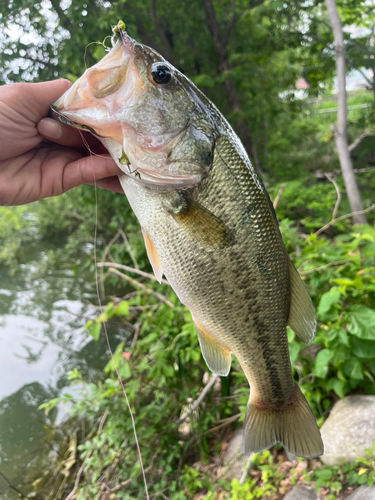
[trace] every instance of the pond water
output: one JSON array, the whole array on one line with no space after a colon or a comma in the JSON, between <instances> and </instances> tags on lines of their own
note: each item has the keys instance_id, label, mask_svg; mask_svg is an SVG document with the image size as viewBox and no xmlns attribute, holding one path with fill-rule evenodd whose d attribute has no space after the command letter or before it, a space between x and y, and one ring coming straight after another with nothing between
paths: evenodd
<instances>
[{"instance_id":1,"label":"pond water","mask_svg":"<svg viewBox=\"0 0 375 500\"><path fill-rule=\"evenodd\" d=\"M29 261L20 265L20 272L13 277L6 268L0 267L0 427L0 499L12 500L20 497L17 490L25 494L29 489L26 480L26 472L37 456L52 425L62 420L66 411L65 407L60 407L52 423L38 407L44 402L64 392L72 391L66 378L67 372L76 368L82 372L84 378L93 380L98 377L108 360L109 353L103 337L95 344L83 329L86 321L96 315L95 304L97 300L93 273L84 275L65 267L50 269L44 254L31 252L32 256ZM129 335L123 326L115 324L109 327L109 336L112 349Z\"/></svg>"}]
</instances>

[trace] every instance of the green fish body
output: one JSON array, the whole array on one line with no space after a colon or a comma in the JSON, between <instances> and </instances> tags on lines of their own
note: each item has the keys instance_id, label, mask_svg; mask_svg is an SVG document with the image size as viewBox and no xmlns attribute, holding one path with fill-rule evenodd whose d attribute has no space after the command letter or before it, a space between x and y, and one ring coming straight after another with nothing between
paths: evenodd
<instances>
[{"instance_id":1,"label":"green fish body","mask_svg":"<svg viewBox=\"0 0 375 500\"><path fill-rule=\"evenodd\" d=\"M310 298L283 245L272 203L259 177L253 168L239 139L214 105L188 80L153 50L135 42L122 31L111 52L100 63L87 71L53 107L75 126L92 129L100 138L124 173L120 178L121 185L140 223L150 261L158 280L164 274L181 301L190 311L193 317L204 359L212 372L224 376L229 373L232 353L238 360L249 382L251 391L244 424L243 448L245 453L258 452L279 442L294 455L310 458L323 454L323 445L317 425L308 404L292 376L286 330L288 324L305 343L313 341L316 325L315 312Z\"/></svg>"}]
</instances>

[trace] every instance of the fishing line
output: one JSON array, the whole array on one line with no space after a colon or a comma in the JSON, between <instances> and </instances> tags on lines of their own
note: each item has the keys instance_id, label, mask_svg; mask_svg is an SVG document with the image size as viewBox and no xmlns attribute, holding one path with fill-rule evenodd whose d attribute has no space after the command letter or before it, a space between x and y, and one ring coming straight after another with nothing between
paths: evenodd
<instances>
[{"instance_id":1,"label":"fishing line","mask_svg":"<svg viewBox=\"0 0 375 500\"><path fill-rule=\"evenodd\" d=\"M106 159L108 159L108 156L104 156L96 153L92 151L92 150L88 142L85 138L82 131L79 129L77 129L81 136L83 142L85 146L90 153L90 155L95 156Z\"/></svg>"},{"instance_id":2,"label":"fishing line","mask_svg":"<svg viewBox=\"0 0 375 500\"><path fill-rule=\"evenodd\" d=\"M79 132L83 143L86 148L89 152L91 156L96 156L101 158L108 159L108 156L104 156L94 152L91 148L88 142L84 136L82 130L76 127L71 127L74 128ZM53 113L58 115L65 119L65 116L59 112L57 110L53 109Z\"/></svg>"},{"instance_id":3,"label":"fishing line","mask_svg":"<svg viewBox=\"0 0 375 500\"><path fill-rule=\"evenodd\" d=\"M102 42L96 41L91 42L86 45L85 48L84 57L84 61L85 69L87 70L86 58L87 54L87 49L90 45L97 44L102 45L106 51L108 48L105 43L108 38L112 38L111 37L109 34L108 36L106 36Z\"/></svg>"},{"instance_id":4,"label":"fishing line","mask_svg":"<svg viewBox=\"0 0 375 500\"><path fill-rule=\"evenodd\" d=\"M137 435L134 417L131 408L124 385L117 369L114 359L112 350L110 346L109 339L105 322L102 322L103 326L107 345L110 353L111 358L116 374L121 386L127 405L131 419L135 441L137 449L138 457L145 487L146 499L149 500L149 496L147 483L141 452ZM94 257L95 279L96 291L98 300L99 310L102 315L103 313L103 309L100 297L98 280L97 259L96 251L97 237L98 215L98 207L97 188L96 179L94 179L95 195L95 215L94 238L94 248L93 253Z\"/></svg>"}]
</instances>

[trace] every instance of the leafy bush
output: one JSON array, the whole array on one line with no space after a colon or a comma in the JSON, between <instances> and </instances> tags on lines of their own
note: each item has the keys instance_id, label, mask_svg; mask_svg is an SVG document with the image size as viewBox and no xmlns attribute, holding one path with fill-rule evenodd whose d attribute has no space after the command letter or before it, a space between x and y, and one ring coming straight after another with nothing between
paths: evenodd
<instances>
[{"instance_id":1,"label":"leafy bush","mask_svg":"<svg viewBox=\"0 0 375 500\"><path fill-rule=\"evenodd\" d=\"M318 331L312 346L306 347L290 333L290 347L293 366L308 399L317 414L321 415L330 408L336 396L341 397L354 391L360 391L367 394L375 394L374 376L375 372L375 269L374 265L375 245L375 230L368 226L363 226L348 234L339 235L333 240L311 235L300 241L301 256L294 261L303 278L316 306L318 319ZM285 220L283 226L288 225Z\"/></svg>"},{"instance_id":2,"label":"leafy bush","mask_svg":"<svg viewBox=\"0 0 375 500\"><path fill-rule=\"evenodd\" d=\"M216 453L220 451L219 443L212 442L210 434L206 434L214 422L231 414L231 402L221 400L216 391L210 394L203 405L190 420L187 432L176 424L188 401L196 398L205 372L194 327L189 313L179 304L175 295L164 286L163 293L167 291L170 304L160 303L151 295L139 294L133 299L115 306L110 303L97 321L88 323L88 330L95 339L98 335L98 326L115 314L135 320L140 327L136 344L132 349L120 343L104 371L104 379L95 384L79 381L83 386L81 397L74 402L70 411L72 415L86 421L90 429L94 428L94 434L79 445L80 459L83 464L84 478L78 493L77 499L98 498L103 484L116 494L116 498L131 499L145 497L144 489L131 421L122 390L114 370L117 369L123 381L135 421L135 425L147 474L148 486L151 492L168 491L168 497L176 500L188 498L194 488L200 488L209 484L195 479L194 469L183 467L185 463L192 463L197 460L208 461L208 452L216 449ZM56 399L41 406L47 411L51 410L60 400ZM66 394L61 400L72 403L72 398ZM106 422L98 432L103 414ZM125 480L126 488L119 487Z\"/></svg>"},{"instance_id":3,"label":"leafy bush","mask_svg":"<svg viewBox=\"0 0 375 500\"><path fill-rule=\"evenodd\" d=\"M272 497L284 478L278 472L279 455L261 454L255 467L259 476L248 478L244 485L216 478L211 470L221 454L221 443L244 416L249 393L248 382L235 359L229 377L221 379L221 390L217 387L210 391L201 405L180 426L175 423L198 396L208 372L200 352L196 334L190 315L167 285L140 278L143 289L130 290L126 300L107 304L101 316L87 324L87 331L96 341L103 332L103 323L115 317L133 330L133 338L121 342L104 370L102 379L94 383L84 382L76 369L69 377L82 388L78 401L67 394L46 403L43 409L50 410L61 400L71 404L71 426L86 429L76 434L74 451L66 441L56 447L63 456L69 456L69 468L61 466L58 473L65 475L56 498L65 498L72 489L77 473L82 470L76 499L98 498L104 490L124 499L144 498L144 489L132 424L122 389L117 380L115 368L120 372L132 410L150 491L156 498L165 496L171 500L191 499L197 492L206 493L207 499L214 498L218 488L232 499ZM318 236L312 233L330 219L336 196L332 183L320 184L311 181L293 181L287 185L278 206L278 213L282 218L280 225L286 247L309 291L318 313L318 331L313 344L307 347L288 331L293 372L320 423L337 399L353 392L375 395L375 229L370 226L351 228L349 220L342 221ZM84 190L61 200L47 200L37 208L16 209L11 217L0 216L0 222L10 240L13 226L18 224L21 240L37 233L41 240L58 229L58 211L71 216L71 233L61 250L73 254L78 243L93 232L95 198L92 192ZM106 208L107 193L100 192L99 210L102 228L99 233L99 252L103 253L114 229L124 227L134 255L141 269L150 271L138 227L124 197L116 197L115 209ZM353 481L355 469L359 479L363 474L356 464L347 472L339 468L319 473L318 468L310 478L325 485L329 482L334 493L343 482ZM121 236L109 251L115 260L132 266L132 260ZM57 479L55 473L34 484L37 491L48 491ZM23 247L19 240L8 252L15 254ZM88 197L82 209L79 204L79 195ZM109 277L106 282L115 285L121 278ZM94 266L89 252L84 265ZM47 258L59 258L60 253L50 253ZM84 219L78 222L73 209ZM374 181L369 173L368 184ZM48 471L49 457L44 465Z\"/></svg>"}]
</instances>

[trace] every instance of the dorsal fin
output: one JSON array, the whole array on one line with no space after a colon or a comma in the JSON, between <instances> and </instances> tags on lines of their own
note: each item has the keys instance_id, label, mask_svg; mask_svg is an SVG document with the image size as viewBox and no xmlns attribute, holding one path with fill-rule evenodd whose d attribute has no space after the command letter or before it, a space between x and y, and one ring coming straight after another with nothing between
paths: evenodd
<instances>
[{"instance_id":1,"label":"dorsal fin","mask_svg":"<svg viewBox=\"0 0 375 500\"><path fill-rule=\"evenodd\" d=\"M297 336L306 344L310 344L314 338L316 329L316 313L310 297L303 282L293 264L289 258L289 271L290 277L291 297L289 315L287 323Z\"/></svg>"},{"instance_id":2,"label":"dorsal fin","mask_svg":"<svg viewBox=\"0 0 375 500\"><path fill-rule=\"evenodd\" d=\"M230 370L231 364L231 351L222 346L209 334L205 330L197 321L193 316L193 320L197 331L198 338L203 356L208 367L213 373L222 376L227 376Z\"/></svg>"},{"instance_id":3,"label":"dorsal fin","mask_svg":"<svg viewBox=\"0 0 375 500\"><path fill-rule=\"evenodd\" d=\"M141 228L145 244L147 254L155 276L157 280L161 283L163 272L159 258L156 250L151 240L145 230Z\"/></svg>"}]
</instances>

